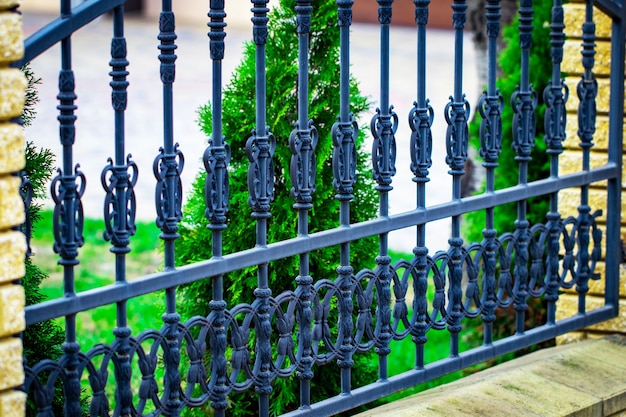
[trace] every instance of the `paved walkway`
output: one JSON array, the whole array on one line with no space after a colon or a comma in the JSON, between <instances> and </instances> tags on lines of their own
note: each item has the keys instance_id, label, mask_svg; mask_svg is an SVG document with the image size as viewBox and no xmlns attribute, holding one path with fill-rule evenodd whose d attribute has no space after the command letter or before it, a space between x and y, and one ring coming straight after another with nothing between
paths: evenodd
<instances>
[{"instance_id":1,"label":"paved walkway","mask_svg":"<svg viewBox=\"0 0 626 417\"><path fill-rule=\"evenodd\" d=\"M77 100L75 159L87 177L88 184L83 203L86 215L101 217L104 193L99 182L100 172L113 152L113 113L110 102L109 74L111 19L102 16L98 21L79 31L72 38ZM162 114L157 41L158 22L141 19L128 19L125 31L128 44L129 69L128 107L126 114L126 152L131 153L140 170L136 192L139 219L151 219L155 217L153 190L155 182L151 166L162 140ZM211 98L211 64L208 54L207 26L199 25L177 25L176 80L174 87L175 141L179 142L186 159L182 179L186 191L202 167L201 160L207 140L196 125L196 109ZM391 101L400 119L397 135L398 149L397 172L390 197L390 214L414 209L416 200L408 150L410 135L407 118L416 96L415 56L416 32L414 28L393 27L391 33L392 50L391 67ZM428 31L428 57L427 94L435 111L433 165L427 200L429 205L449 200L451 193L451 181L445 161L445 124L443 110L453 90L453 31ZM57 77L60 60L59 47L55 48L33 61L32 68L44 82L39 88L40 100L37 118L27 132L27 138L60 154L57 115ZM361 91L373 101L372 110L360 122L368 125L379 98L378 25L354 24L352 30L351 62L353 74L360 82ZM227 28L224 68L226 74L233 70L239 61L243 42L250 37L249 31L239 28ZM466 37L464 89L471 104L475 104L478 94L474 51L470 40ZM450 227L447 219L428 226L428 244L432 252L446 248ZM390 248L409 252L415 244L415 232L412 228L390 234ZM45 23L49 17L31 13L24 13L25 31L31 33Z\"/></svg>"}]
</instances>

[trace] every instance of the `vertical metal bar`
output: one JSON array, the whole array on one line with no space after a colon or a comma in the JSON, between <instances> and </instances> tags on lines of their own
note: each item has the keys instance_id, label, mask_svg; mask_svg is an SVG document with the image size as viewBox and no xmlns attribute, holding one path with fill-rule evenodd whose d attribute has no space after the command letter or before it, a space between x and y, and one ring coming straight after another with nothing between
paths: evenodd
<instances>
[{"instance_id":1,"label":"vertical metal bar","mask_svg":"<svg viewBox=\"0 0 626 417\"><path fill-rule=\"evenodd\" d=\"M229 187L227 166L230 158L230 150L223 137L222 128L222 61L224 57L225 46L224 41L226 24L223 20L226 16L223 0L210 0L209 19L210 56L212 61L212 111L213 131L203 158L206 172L205 200L207 217L212 235L212 256L218 258L222 256L222 234L226 226L228 207ZM225 317L226 304L224 300L223 285L223 275L212 276L212 299L209 304L210 312L209 321L213 330L210 334L210 347L212 358L210 387L213 394L211 404L215 412L215 417L224 417L228 405L227 398L228 389L227 384L226 338Z\"/></svg>"},{"instance_id":2,"label":"vertical metal bar","mask_svg":"<svg viewBox=\"0 0 626 417\"><path fill-rule=\"evenodd\" d=\"M388 194L392 189L392 177L395 173L396 144L395 135L398 124L398 117L389 103L390 51L389 26L392 19L392 6L393 0L377 0L379 5L378 12L378 18L380 25L380 106L371 121L371 131L374 139L372 149L373 177L377 184L376 188L379 192L379 217L388 217ZM390 307L391 301L391 293L390 288L393 272L390 267L391 259L388 254L388 234L384 233L379 236L379 255L376 260L378 266L376 272L377 279L376 283L378 295L377 299L376 340L377 352L379 356L379 380L386 380L388 376L387 357L391 351L389 344L392 338L390 323L391 313Z\"/></svg>"},{"instance_id":3,"label":"vertical metal bar","mask_svg":"<svg viewBox=\"0 0 626 417\"><path fill-rule=\"evenodd\" d=\"M564 12L561 0L554 0L551 15L551 37L552 77L551 82L546 87L543 93L546 110L544 118L545 141L547 145L547 152L550 158L550 177L554 179L558 178L559 172L558 164L559 156L563 151L562 143L566 136L566 112L565 105L568 95L567 87L561 77L561 64L563 57L564 31ZM554 324L556 319L556 303L560 286L559 266L560 236L562 229L561 217L558 208L558 192L550 194L550 210L547 214L548 226L548 232L547 247L548 251L547 268L545 280L547 308L547 320L548 324Z\"/></svg>"},{"instance_id":4,"label":"vertical metal bar","mask_svg":"<svg viewBox=\"0 0 626 417\"><path fill-rule=\"evenodd\" d=\"M621 19L614 19L612 26L612 35L610 79L610 101L609 106L610 110L609 127L609 162L617 166L618 178L608 179L607 193L606 243L605 298L606 305L612 305L616 316L619 310L619 288L620 266L622 259L622 245L620 241L622 165L623 135L624 94L623 77L625 67L624 63L625 57L624 45L626 14L626 8L623 2L620 7L622 12Z\"/></svg>"},{"instance_id":5,"label":"vertical metal bar","mask_svg":"<svg viewBox=\"0 0 626 417\"><path fill-rule=\"evenodd\" d=\"M511 104L514 110L513 129L513 147L517 155L515 159L519 164L519 175L518 184L523 185L527 184L528 168L535 137L535 117L534 112L537 102L536 94L532 89L529 82L529 60L532 41L533 5L532 0L521 0L519 10L519 24L521 56L521 78L519 86L511 97ZM517 219L515 223L515 261L514 274L515 278L514 289L514 308L516 312L516 331L519 335L524 332L524 319L527 308L528 288L528 267L530 234L529 223L526 217L526 200L520 200L517 205Z\"/></svg>"},{"instance_id":6,"label":"vertical metal bar","mask_svg":"<svg viewBox=\"0 0 626 417\"><path fill-rule=\"evenodd\" d=\"M310 33L312 6L312 0L297 0L295 7L299 48L298 61L298 118L297 127L292 131L289 141L292 156L290 166L290 173L292 185L291 194L295 201L294 208L298 214L298 236L308 236L308 213L312 208L312 195L315 191L316 165L315 149L318 141L318 134L316 129L308 118L309 82L308 78L309 62L309 56L308 52ZM311 400L310 382L313 377L312 367L315 362L312 349L312 315L313 279L310 275L309 262L309 253L302 253L299 260L299 274L296 280L298 286L296 292L299 300L298 309L298 321L299 325L298 340L298 361L299 365L297 375L300 380L300 409L310 408Z\"/></svg>"},{"instance_id":7,"label":"vertical metal bar","mask_svg":"<svg viewBox=\"0 0 626 417\"><path fill-rule=\"evenodd\" d=\"M124 13L123 6L118 6L113 11L113 38L111 44L111 69L112 106L115 113L115 146L114 159L109 158L109 165L102 170L101 181L106 193L104 208L105 231L104 238L112 243L111 252L115 254L116 267L115 276L118 283L126 283L126 255L129 251L130 236L135 233L135 220L136 206L134 188L137 178L137 167L129 155L125 158L125 113L127 102L127 76L126 41L124 37ZM132 371L130 353L131 348L129 339L131 334L127 321L127 301L119 301L117 305L117 325L113 332L116 337L114 345L118 361L115 371L115 378L118 386L116 390L116 414L129 417L132 413L132 393L130 382Z\"/></svg>"},{"instance_id":8,"label":"vertical metal bar","mask_svg":"<svg viewBox=\"0 0 626 417\"><path fill-rule=\"evenodd\" d=\"M256 47L256 127L246 144L246 150L250 163L248 173L249 203L253 210L252 216L256 221L256 245L260 247L267 246L267 221L271 217L270 208L270 203L274 196L274 170L272 159L275 147L275 139L266 123L266 64L265 47L268 35L267 23L268 17L267 0L252 0L253 6L252 10L253 36ZM272 377L271 366L272 359L270 309L271 290L268 285L268 263L258 264L257 276L258 280L258 286L254 293L256 297L256 354L255 373L257 377L256 390L259 395L259 415L264 416L269 416L269 396L272 391L270 383Z\"/></svg>"},{"instance_id":9,"label":"vertical metal bar","mask_svg":"<svg viewBox=\"0 0 626 417\"><path fill-rule=\"evenodd\" d=\"M463 92L462 78L463 70L463 30L465 25L467 4L465 0L455 0L452 6L453 12L453 24L455 32L454 85L454 93L445 109L445 118L448 125L446 136L446 143L447 153L446 162L450 167L449 173L452 177L452 199L461 199L461 177L464 173L464 165L467 158L469 104ZM462 298L463 256L462 252L463 240L460 235L460 216L452 216L452 227L449 254L450 261L448 266L449 282L448 297L449 301L447 322L450 335L450 356L458 356L458 335L461 330L462 306Z\"/></svg>"},{"instance_id":10,"label":"vertical metal bar","mask_svg":"<svg viewBox=\"0 0 626 417\"><path fill-rule=\"evenodd\" d=\"M413 180L416 184L416 209L426 209L426 184L429 180L429 170L432 165L432 135L431 128L434 117L434 112L426 97L426 26L428 22L428 8L431 0L415 0L415 19L417 27L417 99L409 115L409 124L412 131L410 141L411 169L414 174ZM412 334L412 339L416 346L416 353L415 358L416 368L421 369L424 365L424 346L427 341L426 332L428 327L427 323L428 307L427 295L428 279L428 250L426 246L426 229L425 224L416 225L416 245L413 251L415 257L414 261L417 277L414 281L414 295L413 306L416 317L415 330Z\"/></svg>"},{"instance_id":11,"label":"vertical metal bar","mask_svg":"<svg viewBox=\"0 0 626 417\"><path fill-rule=\"evenodd\" d=\"M586 5L585 20L582 29L582 64L585 70L577 87L577 93L579 98L578 119L578 133L582 150L582 169L588 171L590 167L590 149L593 145L593 140L596 124L596 98L598 85L593 73L595 49L595 25L593 21L593 3L589 0ZM589 269L589 232L592 220L590 213L591 209L589 205L589 185L584 185L581 189L581 203L578 208L579 213L578 220L578 256L576 280L576 289L579 295L578 306L579 313L585 313L585 300L588 289L588 281L591 277Z\"/></svg>"},{"instance_id":12,"label":"vertical metal bar","mask_svg":"<svg viewBox=\"0 0 626 417\"><path fill-rule=\"evenodd\" d=\"M338 12L338 22L340 29L340 110L339 121L332 126L333 147L333 162L334 185L337 192L336 198L340 203L340 226L348 227L350 223L350 201L354 198L353 191L356 175L356 152L355 139L359 129L350 112L350 27L352 20L352 0L337 0ZM339 358L338 363L341 370L341 393L345 395L351 392L351 369L354 364L352 357L354 350L352 311L353 311L352 292L352 283L353 269L350 265L350 243L342 243L340 249L340 265L337 269L340 293L338 302L339 306Z\"/></svg>"},{"instance_id":13,"label":"vertical metal bar","mask_svg":"<svg viewBox=\"0 0 626 417\"><path fill-rule=\"evenodd\" d=\"M503 105L503 99L496 86L497 70L497 41L500 29L501 9L500 0L488 0L485 8L486 14L486 29L488 40L488 87L479 100L478 110L482 118L480 132L481 147L480 154L484 161L482 165L486 170L486 193L493 193L495 188L495 169L499 166L498 159L501 151L502 137L502 126L501 113ZM485 210L485 228L483 232L483 244L485 249L483 257L484 269L483 275L482 318L484 325L483 343L487 345L492 344L493 323L496 319L495 310L497 305L496 286L496 267L497 233L494 220L494 208L490 207Z\"/></svg>"},{"instance_id":14,"label":"vertical metal bar","mask_svg":"<svg viewBox=\"0 0 626 417\"><path fill-rule=\"evenodd\" d=\"M75 141L75 119L76 101L74 74L72 68L72 55L71 36L61 40L61 69L59 73L58 115L60 141L63 147L62 167L51 183L51 194L55 204L53 219L53 229L55 238L54 251L62 257L57 263L63 267L63 284L65 297L75 297L74 269L78 262L78 248L82 246L83 214L81 200L85 184L85 178L73 161L73 145ZM66 400L64 410L65 417L80 415L80 376L78 372L78 355L80 348L76 338L76 314L65 316L65 341L62 348L67 359L65 369L67 384L64 388ZM61 0L61 19L72 19L71 0Z\"/></svg>"},{"instance_id":15,"label":"vertical metal bar","mask_svg":"<svg viewBox=\"0 0 626 417\"><path fill-rule=\"evenodd\" d=\"M175 79L175 61L177 57L174 52L176 48L175 20L171 0L163 0L159 21L159 46L160 74L163 87L163 146L153 165L153 171L157 181L155 193L155 202L157 215L156 224L162 231L160 237L164 242L164 270L175 270L175 241L178 237L178 223L182 217L182 186L180 178L184 163L183 155L178 148L178 144L174 145L173 122L173 83ZM163 358L165 367L164 392L165 401L164 405L167 415L175 416L179 415L181 406L180 395L181 378L179 369L180 359L179 333L178 328L180 317L176 308L176 286L165 290L166 310L163 319L165 326L163 332L166 343Z\"/></svg>"}]
</instances>

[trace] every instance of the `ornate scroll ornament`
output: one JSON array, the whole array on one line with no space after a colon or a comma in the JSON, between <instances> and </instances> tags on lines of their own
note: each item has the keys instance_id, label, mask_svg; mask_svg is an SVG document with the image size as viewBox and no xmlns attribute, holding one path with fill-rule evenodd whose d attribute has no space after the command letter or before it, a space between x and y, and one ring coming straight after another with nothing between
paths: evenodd
<instances>
[{"instance_id":1,"label":"ornate scroll ornament","mask_svg":"<svg viewBox=\"0 0 626 417\"><path fill-rule=\"evenodd\" d=\"M159 26L160 32L157 38L162 42L158 47L161 52L158 57L161 62L160 71L161 81L164 83L170 84L174 82L175 76L175 60L178 58L174 52L177 47L175 43L177 36L175 33L175 17L173 12L169 11L160 13L159 22Z\"/></svg>"},{"instance_id":2,"label":"ornate scroll ornament","mask_svg":"<svg viewBox=\"0 0 626 417\"><path fill-rule=\"evenodd\" d=\"M112 158L108 159L109 165L104 168L101 174L101 182L106 194L104 205L104 217L106 229L104 233L105 240L112 242L115 248L119 248L123 251L129 251L130 236L134 235L136 229L135 225L136 207L136 203L134 189L137 181L138 169L134 161L131 160L132 156L129 154L126 159L126 165L114 165ZM130 168L131 174L127 173Z\"/></svg>"},{"instance_id":3,"label":"ornate scroll ornament","mask_svg":"<svg viewBox=\"0 0 626 417\"><path fill-rule=\"evenodd\" d=\"M266 16L270 9L267 6L267 0L250 0L253 4L253 8L251 10L254 15L251 19L253 23L253 37L255 45L265 45L267 42L268 32L267 23L270 19Z\"/></svg>"},{"instance_id":4,"label":"ornate scroll ornament","mask_svg":"<svg viewBox=\"0 0 626 417\"><path fill-rule=\"evenodd\" d=\"M334 148L333 153L332 162L334 177L333 185L339 194L351 196L356 179L356 167L357 157L356 148L354 140L358 133L358 124L353 120L349 122L336 122L332 128L332 136ZM349 118L352 119L352 114Z\"/></svg>"},{"instance_id":5,"label":"ornate scroll ornament","mask_svg":"<svg viewBox=\"0 0 626 417\"><path fill-rule=\"evenodd\" d=\"M113 38L111 42L111 58L110 65L112 69L109 74L112 78L110 85L112 88L112 106L115 111L125 111L127 104L127 88L129 84L126 78L129 74L126 68L129 64L128 60L126 59L127 49L125 38Z\"/></svg>"},{"instance_id":6,"label":"ornate scroll ornament","mask_svg":"<svg viewBox=\"0 0 626 417\"><path fill-rule=\"evenodd\" d=\"M224 30L227 24L223 21L227 14L224 11L224 0L210 0L210 11L208 14L210 21L208 24L210 31L208 35L210 39L210 58L213 60L222 60L224 57L225 46L224 41L226 34Z\"/></svg>"},{"instance_id":7,"label":"ornate scroll ornament","mask_svg":"<svg viewBox=\"0 0 626 417\"><path fill-rule=\"evenodd\" d=\"M372 147L373 169L373 177L380 187L389 190L392 179L396 172L395 162L396 160L396 143L395 136L398 126L398 116L393 110L393 106L390 106L388 113L382 115L379 108L376 109L376 113L371 120L370 128L374 139Z\"/></svg>"},{"instance_id":8,"label":"ornate scroll ornament","mask_svg":"<svg viewBox=\"0 0 626 417\"><path fill-rule=\"evenodd\" d=\"M517 154L516 160L529 160L534 145L535 129L535 110L537 103L537 94L530 86L530 91L520 91L519 86L511 97L511 105L514 111L513 126L512 132L513 136L513 148Z\"/></svg>"},{"instance_id":9,"label":"ornate scroll ornament","mask_svg":"<svg viewBox=\"0 0 626 417\"><path fill-rule=\"evenodd\" d=\"M84 241L82 233L83 231L83 208L81 200L84 193L86 181L84 174L79 169L78 163L74 170L74 175L65 176L59 168L58 175L51 181L51 195L55 205L53 216L53 232L55 237L54 252L60 254L63 259L58 262L63 262L67 261L77 263L75 259L78 255L77 249L83 245ZM68 223L70 218L73 218L72 224Z\"/></svg>"},{"instance_id":10,"label":"ornate scroll ornament","mask_svg":"<svg viewBox=\"0 0 626 417\"><path fill-rule=\"evenodd\" d=\"M393 0L377 0L379 5L378 10L378 20L380 24L390 24L392 20L392 6Z\"/></svg>"},{"instance_id":11,"label":"ornate scroll ornament","mask_svg":"<svg viewBox=\"0 0 626 417\"><path fill-rule=\"evenodd\" d=\"M591 78L587 79L584 78L580 80L577 86L577 95L580 100L578 110L578 122L579 126L578 131L578 135L581 141L580 146L589 148L589 147L593 146L593 138L596 128L596 99L598 88L597 80L591 74Z\"/></svg>"},{"instance_id":12,"label":"ornate scroll ornament","mask_svg":"<svg viewBox=\"0 0 626 417\"><path fill-rule=\"evenodd\" d=\"M352 22L352 12L353 0L337 0L338 12L338 26L343 27L350 26Z\"/></svg>"},{"instance_id":13,"label":"ornate scroll ornament","mask_svg":"<svg viewBox=\"0 0 626 417\"><path fill-rule=\"evenodd\" d=\"M415 20L417 25L425 26L428 22L429 14L428 7L430 3L430 0L413 0L415 5Z\"/></svg>"},{"instance_id":14,"label":"ornate scroll ornament","mask_svg":"<svg viewBox=\"0 0 626 417\"><path fill-rule=\"evenodd\" d=\"M270 203L274 197L274 167L272 159L276 145L275 137L270 132L267 126L265 136L257 136L256 128L252 130L252 134L246 143L246 153L250 162L248 170L248 181L249 197L248 202L255 212L260 213L269 214L270 208Z\"/></svg>"},{"instance_id":15,"label":"ornate scroll ornament","mask_svg":"<svg viewBox=\"0 0 626 417\"><path fill-rule=\"evenodd\" d=\"M562 143L565 139L566 135L566 112L565 105L569 96L569 89L562 79L559 85L547 85L544 91L543 98L546 105L546 111L544 117L545 140L548 147L548 153L562 153Z\"/></svg>"},{"instance_id":16,"label":"ornate scroll ornament","mask_svg":"<svg viewBox=\"0 0 626 417\"><path fill-rule=\"evenodd\" d=\"M409 124L412 132L410 141L411 157L411 163L410 168L415 176L414 181L421 180L428 181L429 170L432 165L432 133L431 128L434 118L434 111L427 99L426 104L427 108L418 108L418 103L414 101L414 106L409 115Z\"/></svg>"},{"instance_id":17,"label":"ornate scroll ornament","mask_svg":"<svg viewBox=\"0 0 626 417\"><path fill-rule=\"evenodd\" d=\"M318 134L317 130L313 125L313 121L309 120L309 130L294 129L290 135L289 144L292 155L290 166L290 174L292 183L291 194L298 204L310 204L312 201L312 195L315 191L316 167L316 158L314 152L318 142Z\"/></svg>"},{"instance_id":18,"label":"ornate scroll ornament","mask_svg":"<svg viewBox=\"0 0 626 417\"><path fill-rule=\"evenodd\" d=\"M445 108L444 114L448 127L446 133L446 147L447 151L446 162L450 167L452 173L462 173L467 155L469 133L467 123L470 111L470 105L463 94L463 102L455 102L451 95L450 100Z\"/></svg>"},{"instance_id":19,"label":"ornate scroll ornament","mask_svg":"<svg viewBox=\"0 0 626 417\"><path fill-rule=\"evenodd\" d=\"M212 226L216 226L225 227L227 219L229 192L229 183L227 167L229 163L231 154L230 148L226 143L222 146L215 146L211 139L203 157L204 164L207 174L205 188L205 194L206 208L205 215L209 220Z\"/></svg>"},{"instance_id":20,"label":"ornate scroll ornament","mask_svg":"<svg viewBox=\"0 0 626 417\"><path fill-rule=\"evenodd\" d=\"M481 144L479 152L481 157L489 164L496 164L501 150L502 138L502 125L501 114L503 107L503 98L497 90L497 96L489 96L485 90L479 100L478 106L478 110L481 116L480 134Z\"/></svg>"},{"instance_id":21,"label":"ornate scroll ornament","mask_svg":"<svg viewBox=\"0 0 626 417\"><path fill-rule=\"evenodd\" d=\"M176 234L178 229L178 223L182 217L182 204L183 192L182 188L181 175L184 165L184 157L177 143L174 147L174 153L170 154L166 154L163 147L159 148L160 154L155 159L153 163L153 172L157 182L155 193L155 203L157 214L156 225L166 234Z\"/></svg>"}]
</instances>

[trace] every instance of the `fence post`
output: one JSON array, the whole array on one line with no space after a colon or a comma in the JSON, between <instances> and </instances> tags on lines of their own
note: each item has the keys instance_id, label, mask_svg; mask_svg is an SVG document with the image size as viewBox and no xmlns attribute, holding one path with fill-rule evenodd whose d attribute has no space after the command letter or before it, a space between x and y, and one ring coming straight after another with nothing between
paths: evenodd
<instances>
[{"instance_id":1,"label":"fence post","mask_svg":"<svg viewBox=\"0 0 626 417\"><path fill-rule=\"evenodd\" d=\"M26 394L15 389L23 384L24 376L22 357L22 341L17 335L25 328L24 311L25 302L23 289L18 281L25 275L24 262L26 243L24 234L13 229L24 222L23 202L19 192L21 181L17 174L25 165L24 153L25 143L23 128L13 120L20 116L23 109L26 85L25 79L20 69L8 67L10 64L22 58L24 51L23 42L22 19L16 9L19 3L17 0L0 0L0 25L3 29L3 36L0 43L0 94L2 98L0 105L0 201L0 371L0 417L14 417L23 416L25 412Z\"/></svg>"},{"instance_id":2,"label":"fence post","mask_svg":"<svg viewBox=\"0 0 626 417\"><path fill-rule=\"evenodd\" d=\"M597 92L596 109L598 116L596 122L590 161L591 169L606 164L608 156L608 137L609 121L607 115L609 109L611 30L611 21L609 17L594 7L593 18L595 25L595 37L591 42L595 43L595 53L593 70L597 83ZM584 70L581 52L581 44L589 34L583 32L583 25L586 19L586 10L584 1L575 1L564 5L565 13L565 33L567 37L564 47L563 71L568 74L565 81L571 91L575 92ZM568 127L564 144L565 151L558 163L562 175L579 172L582 158L578 128L577 115L579 103L578 97L573 92L566 107L568 114ZM560 337L557 343L566 343L614 332L626 333L626 328L623 324L626 317L626 269L621 265L620 270L620 315L615 319L606 321L579 332L570 333ZM559 205L562 209L564 218L571 215L577 216L580 199L580 189L567 189L559 192ZM605 182L604 185L597 184L588 191L589 206L594 210L603 209L605 214L597 220L605 227L607 196ZM578 311L578 296L573 288L558 299L557 319L570 316ZM605 281L603 275L599 281L589 281L589 291L586 300L587 311L604 304ZM623 241L626 236L626 225L622 216L620 234ZM596 271L604 271L604 261L596 266ZM602 250L603 259L606 252L604 243Z\"/></svg>"}]
</instances>

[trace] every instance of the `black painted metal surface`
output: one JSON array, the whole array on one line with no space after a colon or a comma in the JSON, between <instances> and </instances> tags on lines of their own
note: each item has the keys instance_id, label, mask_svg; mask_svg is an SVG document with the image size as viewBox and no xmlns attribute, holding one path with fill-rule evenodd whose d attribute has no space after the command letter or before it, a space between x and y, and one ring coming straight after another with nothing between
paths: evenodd
<instances>
[{"instance_id":1,"label":"black painted metal surface","mask_svg":"<svg viewBox=\"0 0 626 417\"><path fill-rule=\"evenodd\" d=\"M59 138L63 146L62 165L52 183L51 195L54 202L54 249L64 270L64 298L26 308L27 324L64 316L66 335L62 359L27 365L25 388L44 417L50 415L55 384L62 381L67 416L80 416L81 386L90 398L90 415L180 415L183 408L210 405L218 416L227 415L228 394L252 389L259 395L259 415L268 415L274 380L287 377L300 386L300 408L290 415L332 415L462 368L616 316L617 310L620 208L624 57L624 12L621 3L605 0L596 2L613 19L609 161L604 167L590 169L590 154L595 132L597 83L594 77L595 30L592 3L588 0L582 47L584 74L578 86L578 131L583 158L580 173L559 177L558 164L566 129L565 106L569 93L561 78L564 32L562 1L554 0L551 25L552 79L542 96L547 107L544 119L551 177L529 183L528 164L531 159L538 95L528 81L533 17L532 0L520 0L521 79L510 103L505 103L496 87L497 38L500 31L500 0L487 0L488 85L476 108L482 116L480 153L486 173L486 192L462 200L460 184L468 154L470 104L463 93L463 34L467 1L451 0L455 38L454 76L450 101L441 111L448 126L445 139L434 144L431 128L436 114L426 95L426 46L429 0L415 0L417 83L416 100L407 120L412 133L406 151L395 141L399 119L390 101L389 82L391 61L389 32L393 0L379 0L380 50L370 53L380 61L380 105L371 121L373 175L379 195L379 218L358 224L349 223L355 181L357 124L350 111L350 32L353 0L337 0L337 23L340 28L340 111L332 131L334 185L340 205L338 228L310 234L307 226L315 190L317 130L308 113L308 41L313 0L296 0L297 35L299 42L297 92L298 116L288 144L277 144L267 125L266 87L265 52L270 15L266 0L251 0L252 37L256 48L256 124L247 143L249 201L257 227L256 248L233 254L222 254L222 231L227 227L230 149L222 131L222 64L227 20L223 0L210 0L208 32L213 72L213 132L204 155L206 213L212 232L212 259L176 269L174 258L183 191L180 178L184 163L183 146L174 141L172 95L175 88L176 32L171 0L163 0L158 30L163 101L163 142L154 144L155 203L164 246L164 271L127 282L125 263L133 233L136 205L133 189L140 169L125 152L125 117L128 67L122 2L90 0L72 9L69 0L63 0L59 17L26 41L26 60L31 60L54 44L61 43L62 58L59 76ZM73 156L75 111L71 34L109 10L112 14L111 71L112 104L115 115L115 154L103 170L105 239L110 240L115 260L116 284L75 294L74 270L80 259L83 219L81 200L86 180ZM297 231L292 240L268 244L266 232L274 193L272 158L277 146L289 146L292 156L289 174ZM76 342L76 314L109 303L117 304L117 321L112 345L80 346ZM126 302L132 297L164 289L166 303L161 330L143 329L137 335L128 328ZM396 153L409 151L417 198L414 211L389 216L388 198L396 171ZM176 286L211 277L213 293L208 317L194 317L183 324L177 311ZM445 146L453 190L450 201L433 207L426 204L433 146ZM258 280L254 301L236 306L229 305L224 293L224 273L255 266ZM341 393L320 403L311 404L311 383L315 365L341 368ZM350 386L355 354L376 349L379 362L379 380L355 390ZM415 347L415 368L390 378L387 363L393 341L411 337ZM589 279L598 279L601 239L606 239L606 306L589 312L584 308ZM269 261L295 255L299 257L299 270L293 272L295 288L268 288ZM392 263L388 247L388 232L414 226L417 236L412 259ZM373 270L354 271L350 263L350 241L377 235L380 251L372 256ZM316 248L340 246L335 279L310 276L309 260ZM425 244L426 222L449 217L452 225L448 249L431 254ZM479 209L486 213L482 243L463 242L460 227L461 215ZM429 331L450 333L450 357L430 364L424 363ZM556 322L556 303L560 290L575 287L579 294L579 315ZM499 235L494 228L494 206L517 202L516 231ZM511 306L516 310L517 333L499 341L492 337L498 309ZM466 318L484 323L483 346L462 353L458 350ZM515 161L501 161L503 106L512 106ZM569 186L582 189L578 217L562 218L558 207L558 191ZM598 225L599 212L589 206L589 184L608 180L606 225ZM547 300L547 324L530 330L524 327L529 297ZM526 199L542 195L551 202L546 224L530 224L526 217ZM494 190L495 167L502 163L519 165L519 184L508 189ZM138 391L131 387L131 375L142 375ZM329 322L328 311L337 308L337 322ZM25 203L31 201L25 186Z\"/></svg>"}]
</instances>

